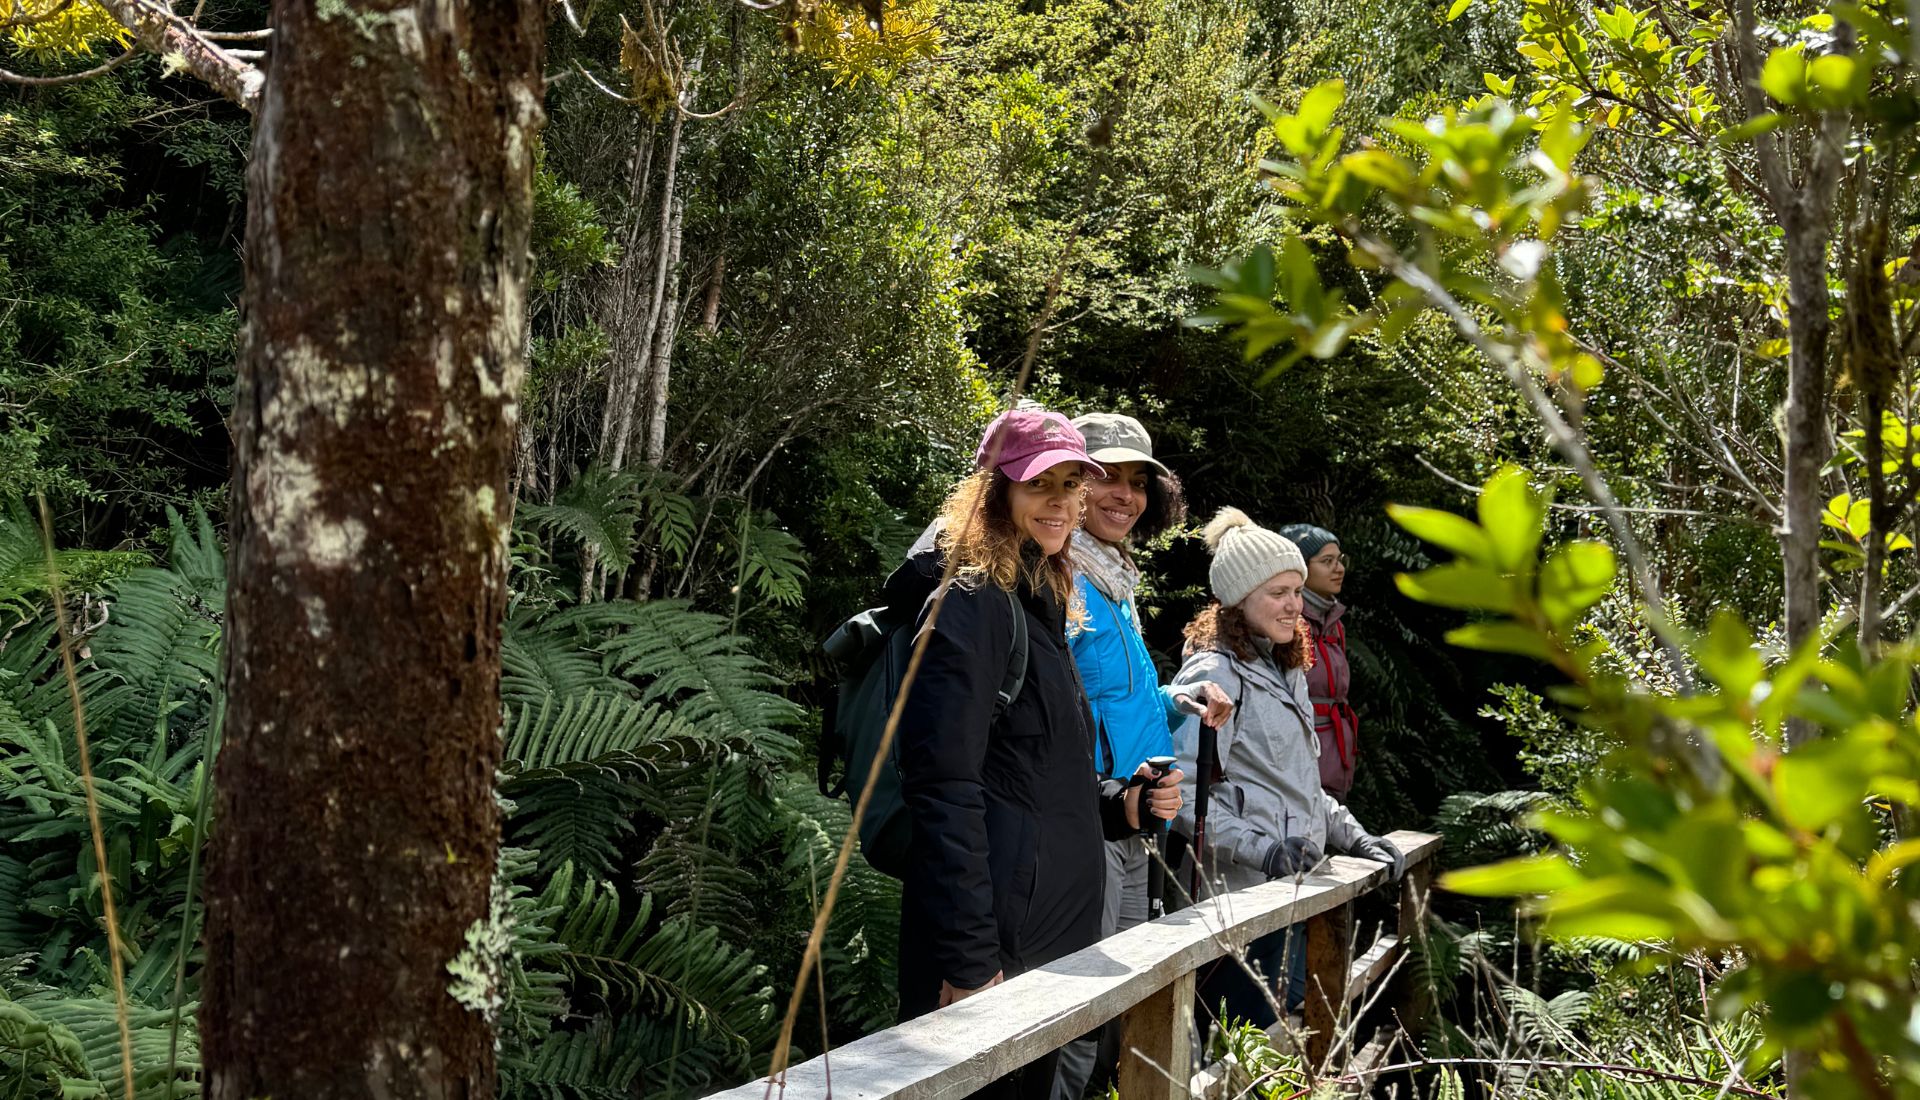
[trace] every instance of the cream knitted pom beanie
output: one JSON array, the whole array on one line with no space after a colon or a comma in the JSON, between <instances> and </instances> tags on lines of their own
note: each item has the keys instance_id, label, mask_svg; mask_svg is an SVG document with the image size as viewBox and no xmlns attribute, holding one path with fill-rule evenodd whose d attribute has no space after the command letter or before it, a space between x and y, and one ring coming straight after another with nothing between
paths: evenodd
<instances>
[{"instance_id":1,"label":"cream knitted pom beanie","mask_svg":"<svg viewBox=\"0 0 1920 1100\"><path fill-rule=\"evenodd\" d=\"M1210 572L1210 585L1213 593L1223 606L1237 605L1264 582L1281 572L1294 571L1306 575L1306 561L1297 546L1282 535L1254 524L1246 514L1237 508L1228 507L1220 510L1204 529L1204 535L1213 556Z\"/></svg>"}]
</instances>

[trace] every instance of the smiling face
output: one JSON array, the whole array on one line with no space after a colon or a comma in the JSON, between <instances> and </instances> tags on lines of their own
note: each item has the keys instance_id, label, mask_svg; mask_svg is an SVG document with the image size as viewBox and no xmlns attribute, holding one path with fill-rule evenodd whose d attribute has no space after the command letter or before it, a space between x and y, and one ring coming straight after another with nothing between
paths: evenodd
<instances>
[{"instance_id":1,"label":"smiling face","mask_svg":"<svg viewBox=\"0 0 1920 1100\"><path fill-rule=\"evenodd\" d=\"M1039 545L1043 553L1049 556L1056 554L1065 546L1074 528L1079 522L1086 481L1079 462L1067 462L1054 466L1023 482L1011 484L1008 495L1009 512L1016 529Z\"/></svg>"},{"instance_id":2,"label":"smiling face","mask_svg":"<svg viewBox=\"0 0 1920 1100\"><path fill-rule=\"evenodd\" d=\"M1251 631L1278 645L1292 642L1298 629L1303 605L1302 591L1305 579L1300 572L1289 570L1270 577L1245 598L1239 605Z\"/></svg>"},{"instance_id":3,"label":"smiling face","mask_svg":"<svg viewBox=\"0 0 1920 1100\"><path fill-rule=\"evenodd\" d=\"M1108 463L1104 467L1107 477L1090 479L1086 512L1083 523L1088 532L1102 541L1117 544L1125 540L1146 508L1148 497L1148 467L1142 461Z\"/></svg>"},{"instance_id":4,"label":"smiling face","mask_svg":"<svg viewBox=\"0 0 1920 1100\"><path fill-rule=\"evenodd\" d=\"M1329 543L1317 552L1308 562L1307 587L1323 597L1337 597L1342 590L1346 568L1338 543Z\"/></svg>"}]
</instances>

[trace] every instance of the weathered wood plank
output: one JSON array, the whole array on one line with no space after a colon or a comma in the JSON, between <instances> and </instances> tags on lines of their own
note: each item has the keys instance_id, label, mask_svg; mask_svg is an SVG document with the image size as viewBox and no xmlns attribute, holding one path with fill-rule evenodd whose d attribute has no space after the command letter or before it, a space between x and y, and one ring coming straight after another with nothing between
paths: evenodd
<instances>
[{"instance_id":1,"label":"weathered wood plank","mask_svg":"<svg viewBox=\"0 0 1920 1100\"><path fill-rule=\"evenodd\" d=\"M1118 1094L1131 1100L1186 1100L1191 1075L1192 1045L1192 1018L1196 976L1191 970L1123 1013L1118 1083Z\"/></svg>"},{"instance_id":2,"label":"weathered wood plank","mask_svg":"<svg viewBox=\"0 0 1920 1100\"><path fill-rule=\"evenodd\" d=\"M1346 1002L1351 1003L1365 996L1376 982L1390 969L1399 956L1401 941L1398 935L1387 934L1379 937L1362 955L1355 959L1348 971L1344 996Z\"/></svg>"},{"instance_id":3,"label":"weathered wood plank","mask_svg":"<svg viewBox=\"0 0 1920 1100\"><path fill-rule=\"evenodd\" d=\"M1261 935L1340 906L1386 880L1386 867L1366 860L1335 856L1315 874L1266 884L1208 900L1127 931L939 1011L865 1037L822 1057L791 1068L772 1095L787 1100L826 1100L829 1065L835 1100L955 1100L1100 1026L1205 964ZM1402 831L1391 835L1413 865L1439 849L1438 837ZM757 1100L768 1095L765 1079L712 1095L714 1100Z\"/></svg>"}]
</instances>

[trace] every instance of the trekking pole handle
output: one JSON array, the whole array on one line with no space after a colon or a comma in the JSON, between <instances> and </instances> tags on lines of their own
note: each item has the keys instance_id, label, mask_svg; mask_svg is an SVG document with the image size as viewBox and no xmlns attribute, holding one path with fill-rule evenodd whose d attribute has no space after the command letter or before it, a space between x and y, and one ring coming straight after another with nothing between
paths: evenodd
<instances>
[{"instance_id":1,"label":"trekking pole handle","mask_svg":"<svg viewBox=\"0 0 1920 1100\"><path fill-rule=\"evenodd\" d=\"M1172 770L1176 762L1176 757L1169 755L1148 757L1145 762L1151 773L1144 779L1138 816L1140 820L1140 833L1155 837L1165 832L1168 823L1151 814L1149 793Z\"/></svg>"}]
</instances>

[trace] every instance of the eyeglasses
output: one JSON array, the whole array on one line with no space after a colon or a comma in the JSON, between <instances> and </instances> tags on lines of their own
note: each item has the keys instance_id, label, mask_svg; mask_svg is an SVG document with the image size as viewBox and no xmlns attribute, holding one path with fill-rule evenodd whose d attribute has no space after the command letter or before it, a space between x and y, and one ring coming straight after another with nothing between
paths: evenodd
<instances>
[{"instance_id":1,"label":"eyeglasses","mask_svg":"<svg viewBox=\"0 0 1920 1100\"><path fill-rule=\"evenodd\" d=\"M1313 559L1315 563L1331 568L1336 564L1343 568L1351 567L1351 559L1349 555L1342 553L1332 557L1321 556Z\"/></svg>"}]
</instances>

